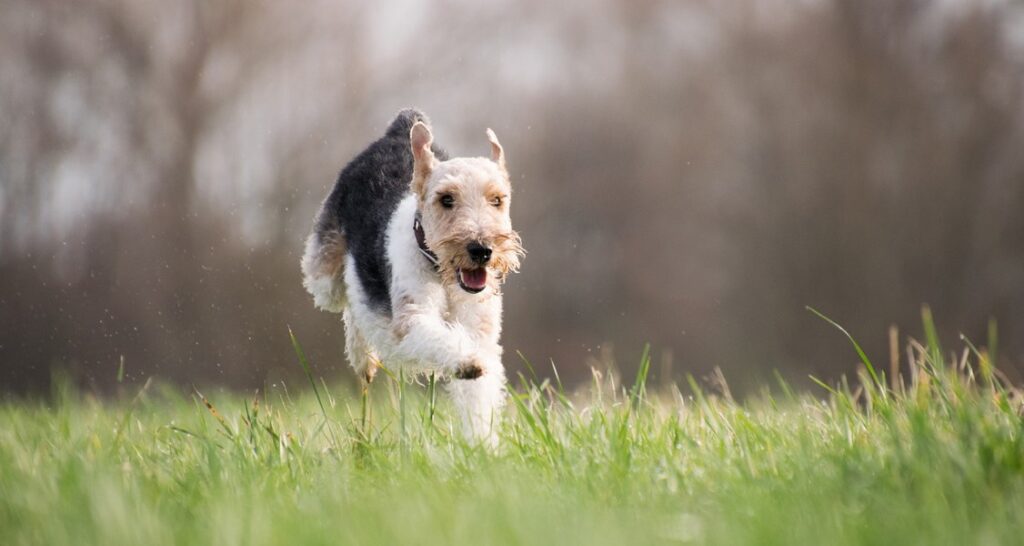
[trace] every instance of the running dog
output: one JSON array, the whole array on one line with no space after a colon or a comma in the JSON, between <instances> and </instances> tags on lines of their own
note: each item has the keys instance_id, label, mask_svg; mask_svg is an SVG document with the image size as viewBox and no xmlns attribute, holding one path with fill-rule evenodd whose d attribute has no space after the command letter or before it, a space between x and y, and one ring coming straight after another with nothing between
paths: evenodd
<instances>
[{"instance_id":1,"label":"running dog","mask_svg":"<svg viewBox=\"0 0 1024 546\"><path fill-rule=\"evenodd\" d=\"M495 446L497 440L495 425L504 401L505 379L500 341L502 310L501 286L510 273L517 271L524 252L519 235L513 230L510 222L511 189L504 151L493 131L486 130L492 156L451 158L434 142L428 119L420 110L402 110L380 138L345 166L317 216L301 262L304 284L319 309L342 314L346 335L346 355L351 366L368 385L379 366L399 367L416 374L434 372L449 379L447 386L465 433L472 440Z\"/></svg>"}]
</instances>

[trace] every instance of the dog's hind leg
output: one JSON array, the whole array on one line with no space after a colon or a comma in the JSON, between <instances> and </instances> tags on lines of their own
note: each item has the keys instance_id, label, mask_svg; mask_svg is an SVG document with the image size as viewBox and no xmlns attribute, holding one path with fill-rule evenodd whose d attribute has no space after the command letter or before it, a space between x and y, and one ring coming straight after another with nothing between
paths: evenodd
<instances>
[{"instance_id":1,"label":"dog's hind leg","mask_svg":"<svg viewBox=\"0 0 1024 546\"><path fill-rule=\"evenodd\" d=\"M345 325L346 345L346 355L350 365L358 376L367 384L371 383L377 371L379 358L376 352L361 333L354 319L351 307L345 306L343 313L343 320Z\"/></svg>"}]
</instances>

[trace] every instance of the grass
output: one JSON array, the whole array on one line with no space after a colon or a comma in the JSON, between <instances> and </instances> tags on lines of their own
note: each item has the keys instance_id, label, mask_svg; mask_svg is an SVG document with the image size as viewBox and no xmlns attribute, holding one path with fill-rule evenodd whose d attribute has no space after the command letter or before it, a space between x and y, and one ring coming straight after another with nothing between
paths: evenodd
<instances>
[{"instance_id":1,"label":"grass","mask_svg":"<svg viewBox=\"0 0 1024 546\"><path fill-rule=\"evenodd\" d=\"M254 397L210 392L184 396L170 388L150 385L118 402L102 401L64 389L50 402L0 404L0 544L218 544L840 544L1012 544L1024 537L1024 425L1020 394L998 378L986 352L965 341L963 353L945 357L926 314L926 343L909 342L910 360L899 377L888 377L866 359L856 380L824 385L819 395L793 393L786 385L742 403L698 387L647 389L647 356L636 379L623 385L612 373L595 373L591 385L568 394L559 383L519 377L506 412L500 449L492 453L464 444L453 434L449 411L430 378L420 387L384 373L374 385L369 405L348 389L327 389L300 355L312 384L299 394L280 387Z\"/></svg>"}]
</instances>

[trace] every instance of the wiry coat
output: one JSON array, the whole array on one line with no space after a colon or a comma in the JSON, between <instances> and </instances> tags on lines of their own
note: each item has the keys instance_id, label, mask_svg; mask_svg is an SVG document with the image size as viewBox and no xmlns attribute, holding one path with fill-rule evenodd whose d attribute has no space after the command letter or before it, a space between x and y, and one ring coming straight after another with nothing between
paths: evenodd
<instances>
[{"instance_id":1,"label":"wiry coat","mask_svg":"<svg viewBox=\"0 0 1024 546\"><path fill-rule=\"evenodd\" d=\"M489 130L494 158L449 158L441 148L433 145L425 114L412 109L400 112L384 134L347 165L321 208L307 242L302 263L305 285L319 308L344 314L347 359L356 371L369 382L378 366L404 366L412 372L436 371L451 379L448 387L468 435L494 443L493 422L503 401L504 375L499 344L502 307L499 286L507 272L516 269L522 248L508 221L509 186L502 148ZM413 226L419 217L428 228L427 238L440 255L440 262L433 264L417 241ZM467 246L482 244L494 249L494 258L480 266L467 255ZM459 207L438 205L436 192L458 195ZM463 273L481 283L484 288L463 285Z\"/></svg>"}]
</instances>

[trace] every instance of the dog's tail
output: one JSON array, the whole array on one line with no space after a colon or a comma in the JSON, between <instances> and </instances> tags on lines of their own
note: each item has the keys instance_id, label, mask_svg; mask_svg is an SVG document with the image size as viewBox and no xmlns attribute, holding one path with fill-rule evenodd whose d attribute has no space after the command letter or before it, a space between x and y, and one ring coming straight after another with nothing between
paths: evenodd
<instances>
[{"instance_id":1,"label":"dog's tail","mask_svg":"<svg viewBox=\"0 0 1024 546\"><path fill-rule=\"evenodd\" d=\"M409 137L411 129L418 121L430 126L430 119L421 111L415 108L407 108L400 111L391 123L386 131L386 135L392 137Z\"/></svg>"}]
</instances>

